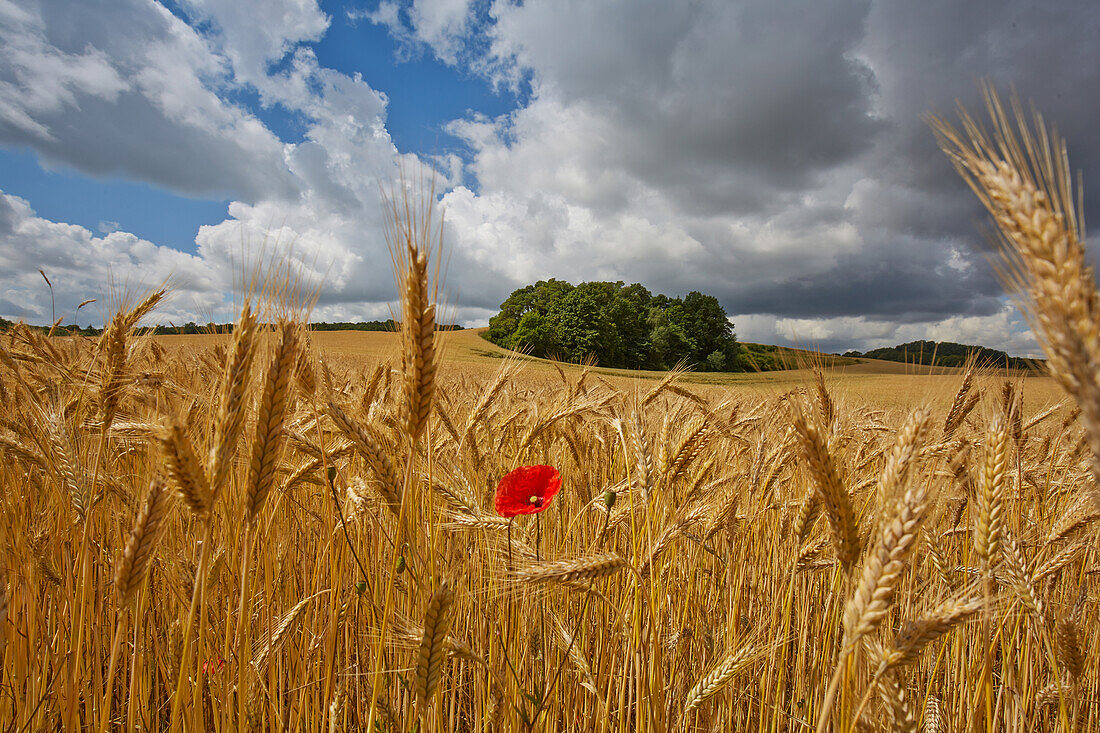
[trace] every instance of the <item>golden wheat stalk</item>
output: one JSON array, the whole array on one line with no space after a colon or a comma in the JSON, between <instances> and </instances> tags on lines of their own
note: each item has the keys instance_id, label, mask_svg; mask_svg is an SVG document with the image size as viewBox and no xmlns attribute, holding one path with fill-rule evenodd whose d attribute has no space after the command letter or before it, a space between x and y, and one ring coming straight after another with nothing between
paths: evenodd
<instances>
[{"instance_id":1,"label":"golden wheat stalk","mask_svg":"<svg viewBox=\"0 0 1100 733\"><path fill-rule=\"evenodd\" d=\"M1008 432L1002 417L998 414L991 419L987 432L987 441L980 488L976 497L978 513L974 531L974 549L986 566L991 568L997 564L1001 546L1004 504L1003 495L1005 478Z\"/></svg>"},{"instance_id":2,"label":"golden wheat stalk","mask_svg":"<svg viewBox=\"0 0 1100 733\"><path fill-rule=\"evenodd\" d=\"M1039 595L1020 549L1014 538L1006 533L1003 539L1003 569L1009 585L1018 598L1037 620L1041 621L1044 617L1044 603Z\"/></svg>"},{"instance_id":3,"label":"golden wheat stalk","mask_svg":"<svg viewBox=\"0 0 1100 733\"><path fill-rule=\"evenodd\" d=\"M917 733L917 723L912 710L908 703L904 688L899 679L890 673L878 678L876 685L880 696L890 713L892 724L891 730L895 733Z\"/></svg>"},{"instance_id":4,"label":"golden wheat stalk","mask_svg":"<svg viewBox=\"0 0 1100 733\"><path fill-rule=\"evenodd\" d=\"M99 394L101 422L105 431L113 421L124 387L124 375L128 330L125 325L124 314L120 312L113 318L103 334L103 346L104 364Z\"/></svg>"},{"instance_id":5,"label":"golden wheat stalk","mask_svg":"<svg viewBox=\"0 0 1100 733\"><path fill-rule=\"evenodd\" d=\"M317 593L303 598L278 621L264 645L257 651L252 660L251 664L258 674L262 675L272 655L278 653L287 639L295 624L309 603L319 595L328 591L324 590Z\"/></svg>"},{"instance_id":6,"label":"golden wheat stalk","mask_svg":"<svg viewBox=\"0 0 1100 733\"><path fill-rule=\"evenodd\" d=\"M945 420L942 431L944 440L951 438L966 417L976 404L978 399L970 399L978 395L970 395L974 375L975 361L969 358L962 382L954 398Z\"/></svg>"},{"instance_id":7,"label":"golden wheat stalk","mask_svg":"<svg viewBox=\"0 0 1100 733\"><path fill-rule=\"evenodd\" d=\"M922 733L944 733L944 718L940 699L934 695L929 695L926 703Z\"/></svg>"},{"instance_id":8,"label":"golden wheat stalk","mask_svg":"<svg viewBox=\"0 0 1100 733\"><path fill-rule=\"evenodd\" d=\"M514 370L515 361L508 359L502 364L493 381L482 393L469 414L459 440L460 444L466 447L472 447L476 455L475 432L477 426L483 422L487 415L492 404L500 394L506 385Z\"/></svg>"},{"instance_id":9,"label":"golden wheat stalk","mask_svg":"<svg viewBox=\"0 0 1100 733\"><path fill-rule=\"evenodd\" d=\"M1036 583L1059 572L1068 564L1077 558L1080 553L1086 549L1089 543L1087 540L1081 540L1074 543L1068 544L1061 550L1049 558L1035 569L1033 573L1033 578Z\"/></svg>"},{"instance_id":10,"label":"golden wheat stalk","mask_svg":"<svg viewBox=\"0 0 1100 733\"><path fill-rule=\"evenodd\" d=\"M106 431L113 421L125 386L128 339L132 329L140 320L157 306L165 295L166 291L162 289L153 292L129 312L119 311L110 321L101 338L101 349L104 355L104 365L100 390L100 409L102 429Z\"/></svg>"},{"instance_id":11,"label":"golden wheat stalk","mask_svg":"<svg viewBox=\"0 0 1100 733\"><path fill-rule=\"evenodd\" d=\"M914 664L923 649L960 624L972 617L982 609L983 603L982 599L954 599L943 604L925 616L903 624L894 639L891 646L882 652L879 673L898 667Z\"/></svg>"},{"instance_id":12,"label":"golden wheat stalk","mask_svg":"<svg viewBox=\"0 0 1100 733\"><path fill-rule=\"evenodd\" d=\"M1062 618L1056 622L1055 637L1059 660L1076 681L1081 679L1085 669L1085 657L1077 624L1072 618Z\"/></svg>"},{"instance_id":13,"label":"golden wheat stalk","mask_svg":"<svg viewBox=\"0 0 1100 733\"><path fill-rule=\"evenodd\" d=\"M899 433L894 445L889 453L878 483L878 495L883 503L887 505L893 502L895 492L906 483L912 464L921 451L929 432L931 412L926 409L919 409L912 414Z\"/></svg>"},{"instance_id":14,"label":"golden wheat stalk","mask_svg":"<svg viewBox=\"0 0 1100 733\"><path fill-rule=\"evenodd\" d=\"M1081 501L1071 507L1054 525L1047 537L1045 544L1049 545L1060 540L1074 537L1100 519L1100 509L1093 508L1090 502L1087 507L1083 506Z\"/></svg>"},{"instance_id":15,"label":"golden wheat stalk","mask_svg":"<svg viewBox=\"0 0 1100 733\"><path fill-rule=\"evenodd\" d=\"M169 479L174 485L185 504L196 514L205 515L210 511L214 500L206 473L196 456L190 439L181 424L172 417L157 435L165 461L165 466Z\"/></svg>"},{"instance_id":16,"label":"golden wheat stalk","mask_svg":"<svg viewBox=\"0 0 1100 733\"><path fill-rule=\"evenodd\" d=\"M644 578L648 575L653 565L660 556L672 543L678 537L695 524L700 523L706 519L709 513L709 507L700 506L678 518L665 529L654 543L649 552L638 569L639 576Z\"/></svg>"},{"instance_id":17,"label":"golden wheat stalk","mask_svg":"<svg viewBox=\"0 0 1100 733\"><path fill-rule=\"evenodd\" d=\"M434 301L438 284L438 272L433 280L429 272L433 227L432 199L429 193L419 210L410 202L406 191L400 205L394 196L389 197L386 235L392 256L401 300L402 390L404 406L403 425L405 433L414 445L428 422L435 385L437 359L435 339L436 319L436 305ZM441 224L436 233L442 238Z\"/></svg>"},{"instance_id":18,"label":"golden wheat stalk","mask_svg":"<svg viewBox=\"0 0 1100 733\"><path fill-rule=\"evenodd\" d=\"M278 326L279 337L260 400L251 459L249 477L245 499L245 518L250 524L255 522L266 499L274 484L276 471L281 450L281 436L291 400L290 395L294 371L298 356L298 327L294 324L283 321Z\"/></svg>"},{"instance_id":19,"label":"golden wheat stalk","mask_svg":"<svg viewBox=\"0 0 1100 733\"><path fill-rule=\"evenodd\" d=\"M834 402L827 389L823 368L815 366L813 370L816 402L821 425L827 433L832 431L836 415L836 408Z\"/></svg>"},{"instance_id":20,"label":"golden wheat stalk","mask_svg":"<svg viewBox=\"0 0 1100 733\"><path fill-rule=\"evenodd\" d=\"M135 520L114 576L115 589L121 606L126 604L143 584L148 572L169 506L169 493L163 480L158 477L153 480Z\"/></svg>"},{"instance_id":21,"label":"golden wheat stalk","mask_svg":"<svg viewBox=\"0 0 1100 733\"><path fill-rule=\"evenodd\" d=\"M47 464L46 458L32 447L20 442L17 438L7 436L0 434L0 447L8 454L21 460L29 466L35 466L41 468L45 468Z\"/></svg>"},{"instance_id":22,"label":"golden wheat stalk","mask_svg":"<svg viewBox=\"0 0 1100 733\"><path fill-rule=\"evenodd\" d=\"M8 586L6 578L3 574L0 574L0 652L4 651L6 644L6 628L8 612L10 600Z\"/></svg>"},{"instance_id":23,"label":"golden wheat stalk","mask_svg":"<svg viewBox=\"0 0 1100 733\"><path fill-rule=\"evenodd\" d=\"M849 495L842 482L835 462L829 451L825 437L816 424L806 418L802 410L796 408L793 413L792 422L801 444L803 453L813 479L816 492L824 508L829 523L835 549L843 567L849 572L857 561L860 551L859 530Z\"/></svg>"},{"instance_id":24,"label":"golden wheat stalk","mask_svg":"<svg viewBox=\"0 0 1100 733\"><path fill-rule=\"evenodd\" d=\"M608 553L563 560L533 563L516 570L514 574L518 580L536 583L554 582L563 583L606 577L630 566L625 559L614 553Z\"/></svg>"},{"instance_id":25,"label":"golden wheat stalk","mask_svg":"<svg viewBox=\"0 0 1100 733\"><path fill-rule=\"evenodd\" d=\"M357 423L342 409L334 402L329 401L327 408L327 412L337 428L350 440L374 471L379 480L383 497L390 508L396 513L401 503L401 491L398 477L388 453L382 448L371 434Z\"/></svg>"},{"instance_id":26,"label":"golden wheat stalk","mask_svg":"<svg viewBox=\"0 0 1100 733\"><path fill-rule=\"evenodd\" d=\"M867 558L860 582L846 607L843 621L845 638L844 646L850 648L875 630L891 607L898 582L926 516L929 500L926 481L914 481L896 503L892 514L884 517L879 541ZM921 436L927 429L929 414L919 410L909 421L908 428L903 430L883 474L883 482L898 474L903 475L908 469L898 464L918 451Z\"/></svg>"},{"instance_id":27,"label":"golden wheat stalk","mask_svg":"<svg viewBox=\"0 0 1100 733\"><path fill-rule=\"evenodd\" d=\"M254 354L254 342L258 328L256 317L252 311L250 302L246 301L233 331L233 337L228 359L225 364L209 469L211 498L216 498L227 483L233 464L233 456L244 428L247 408L248 386Z\"/></svg>"},{"instance_id":28,"label":"golden wheat stalk","mask_svg":"<svg viewBox=\"0 0 1100 733\"><path fill-rule=\"evenodd\" d=\"M687 695L684 706L683 715L685 717L700 706L708 699L716 694L738 674L746 669L755 659L759 653L758 649L750 645L746 645L730 654L705 675L696 682Z\"/></svg>"},{"instance_id":29,"label":"golden wheat stalk","mask_svg":"<svg viewBox=\"0 0 1100 733\"><path fill-rule=\"evenodd\" d=\"M417 658L414 679L415 696L422 715L426 713L427 707L440 681L443 663L446 656L446 647L445 642L449 634L451 625L451 613L455 595L452 583L445 578L439 582L425 609L422 638Z\"/></svg>"},{"instance_id":30,"label":"golden wheat stalk","mask_svg":"<svg viewBox=\"0 0 1100 733\"><path fill-rule=\"evenodd\" d=\"M51 458L62 485L68 491L71 503L78 520L85 520L93 502L91 491L86 483L86 478L74 453L71 439L62 414L56 414L49 418L47 436L52 453Z\"/></svg>"},{"instance_id":31,"label":"golden wheat stalk","mask_svg":"<svg viewBox=\"0 0 1100 733\"><path fill-rule=\"evenodd\" d=\"M1008 268L1006 279L1027 297L1022 305L1047 356L1047 368L1081 409L1087 440L1093 456L1091 467L1094 479L1100 483L1100 384L1095 377L1100 370L1100 294L1085 252L1083 224L1079 218L1065 144L1056 133L1048 133L1042 118L1036 113L1033 131L1016 99L1013 103L1014 119L1009 116L991 87L986 88L986 100L994 131L992 137L964 110L960 110L963 134L941 119L931 120L940 145L994 219L999 231ZM1100 509L1100 489L1092 488L1093 501Z\"/></svg>"},{"instance_id":32,"label":"golden wheat stalk","mask_svg":"<svg viewBox=\"0 0 1100 733\"><path fill-rule=\"evenodd\" d=\"M469 531L473 530L499 532L506 531L511 523L509 519L493 515L475 515L463 513L456 513L450 516L451 521L440 525L441 529L456 531Z\"/></svg>"}]
</instances>

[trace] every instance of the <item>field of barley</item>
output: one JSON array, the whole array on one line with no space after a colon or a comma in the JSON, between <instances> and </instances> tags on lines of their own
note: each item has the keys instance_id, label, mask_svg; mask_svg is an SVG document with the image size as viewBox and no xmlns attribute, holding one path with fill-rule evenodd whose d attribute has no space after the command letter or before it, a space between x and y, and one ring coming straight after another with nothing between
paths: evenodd
<instances>
[{"instance_id":1,"label":"field of barley","mask_svg":"<svg viewBox=\"0 0 1100 733\"><path fill-rule=\"evenodd\" d=\"M400 334L309 333L302 313L271 297L246 298L229 336L153 338L141 330L165 294L160 290L116 311L101 339L52 337L19 325L0 337L0 722L4 730L585 731L1100 731L1100 578L1095 450L1100 444L1100 303L1075 224L1045 179L1028 178L1010 146L991 162L944 127L945 145L973 174L1014 250L1051 376L1026 377L977 366L939 373L861 365L758 375L633 374L508 356L471 333L437 333L430 260L414 221L396 228Z\"/></svg>"}]
</instances>

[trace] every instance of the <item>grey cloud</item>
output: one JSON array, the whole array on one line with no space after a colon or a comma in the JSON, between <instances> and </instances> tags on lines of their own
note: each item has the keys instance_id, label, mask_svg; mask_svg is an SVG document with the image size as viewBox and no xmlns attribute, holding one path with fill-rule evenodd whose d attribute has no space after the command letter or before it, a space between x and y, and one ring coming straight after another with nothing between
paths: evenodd
<instances>
[{"instance_id":1,"label":"grey cloud","mask_svg":"<svg viewBox=\"0 0 1100 733\"><path fill-rule=\"evenodd\" d=\"M71 167L98 178L126 176L162 186L183 194L216 197L230 196L240 200L253 201L266 197L291 198L297 195L298 187L279 158L243 148L239 142L215 130L168 118L149 99L140 93L126 92L111 100L77 95L81 115L75 119L68 110L60 110L54 115L41 115L37 118L51 130L51 139L36 140L0 123L0 141L18 144L32 144L44 160L55 165Z\"/></svg>"},{"instance_id":2,"label":"grey cloud","mask_svg":"<svg viewBox=\"0 0 1100 733\"><path fill-rule=\"evenodd\" d=\"M899 0L810 3L734 2L599 4L532 0L500 7L493 52L532 72L537 96L494 138L471 141L482 194L511 193L520 204L558 193L593 217L591 259L622 279L642 278L653 289L679 293L695 287L719 294L728 311L811 319L863 315L901 324L934 324L939 318L991 318L1001 307L1002 288L990 266L985 214L937 147L926 117L935 112L953 119L956 97L977 113L983 112L978 80L989 77L1006 96L1014 86L1025 100L1032 100L1068 137L1072 165L1085 170L1086 220L1100 207L1100 144L1094 133L1100 73L1100 6L1080 0L1038 4L1028 0L915 3ZM624 216L676 227L699 246L642 260L643 243L602 243ZM541 243L524 251L546 253L544 277L583 274L587 264L567 262ZM530 234L557 243L577 237L572 219L557 231L541 226ZM604 181L621 182L622 196L599 193ZM562 123L585 119L578 129Z\"/></svg>"},{"instance_id":3,"label":"grey cloud","mask_svg":"<svg viewBox=\"0 0 1100 733\"><path fill-rule=\"evenodd\" d=\"M0 145L30 145L48 164L71 167L98 178L121 176L150 182L187 195L230 196L251 202L264 197L292 198L300 191L284 162L282 143L249 114L223 101L212 90L230 82L223 64L209 53L199 35L159 5L139 1L74 3L44 0L28 5L20 22L0 30L0 97L7 108L0 116Z\"/></svg>"}]
</instances>

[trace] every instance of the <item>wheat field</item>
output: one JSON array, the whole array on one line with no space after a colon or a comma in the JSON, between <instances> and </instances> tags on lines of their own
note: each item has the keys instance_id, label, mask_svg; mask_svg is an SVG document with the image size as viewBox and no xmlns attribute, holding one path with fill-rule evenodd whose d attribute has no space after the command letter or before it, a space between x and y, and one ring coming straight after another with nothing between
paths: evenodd
<instances>
[{"instance_id":1,"label":"wheat field","mask_svg":"<svg viewBox=\"0 0 1100 733\"><path fill-rule=\"evenodd\" d=\"M165 295L161 290L116 311L101 339L52 338L18 325L0 343L0 718L5 730L718 731L1088 731L1100 729L1100 566L1097 562L1100 308L1056 150L997 127L995 145L965 118L961 135L940 122L943 143L1001 225L1014 273L1047 356L1051 377L1025 378L973 365L956 373L875 375L818 368L716 381L679 373L639 376L502 356L471 334L437 333L435 285L423 220L396 217L393 235L401 311L399 335L309 333L302 313L268 298L246 298L231 336L156 339L138 328ZM563 488L541 513L504 518L493 507L499 481L515 468L532 464L557 468Z\"/></svg>"}]
</instances>

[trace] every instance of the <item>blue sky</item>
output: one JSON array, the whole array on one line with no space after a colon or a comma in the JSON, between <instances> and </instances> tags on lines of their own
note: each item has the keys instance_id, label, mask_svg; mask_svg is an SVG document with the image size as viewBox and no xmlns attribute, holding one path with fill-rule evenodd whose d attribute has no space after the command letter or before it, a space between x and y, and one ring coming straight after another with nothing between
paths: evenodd
<instances>
[{"instance_id":1,"label":"blue sky","mask_svg":"<svg viewBox=\"0 0 1100 733\"><path fill-rule=\"evenodd\" d=\"M349 18L350 7L340 3L320 3L332 22L319 42L304 44L315 51L320 64L350 76L359 72L373 88L384 90L388 98L386 126L398 150L428 156L450 153L468 157L470 150L444 129L449 121L474 113L495 117L514 110L522 97L519 90L492 87L487 78L441 62L427 49L405 49L386 28L364 19ZM41 162L30 147L0 147L0 190L34 201L37 213L48 219L78 224L100 233L120 228L148 240L194 254L198 227L224 221L229 198L176 196L171 190L118 176L90 177L69 166ZM225 99L248 110L284 143L302 143L308 126L301 114L280 104L262 105L254 88L244 87L225 92ZM183 21L189 16L178 4L168 3L164 5Z\"/></svg>"},{"instance_id":2,"label":"blue sky","mask_svg":"<svg viewBox=\"0 0 1100 733\"><path fill-rule=\"evenodd\" d=\"M288 259L319 296L315 320L385 318L394 295L380 191L399 177L434 184L448 258L446 293L459 321L484 323L511 290L538 279L620 279L673 295L699 290L717 295L744 340L862 349L924 338L980 343L1027 355L1036 343L990 268L980 209L936 149L923 118L930 112L951 113L956 99L980 109L976 79L986 78L1035 102L1069 139L1072 164L1085 172L1086 216L1098 206L1100 144L1093 133L1100 90L1100 10L1084 2L848 0L809 3L762 0L526 0L362 0L353 4L307 0L93 0L0 0L0 316L43 323L51 311L39 268L51 275L63 314L85 299L170 282L174 296L157 317L169 321L230 317L241 278L261 261Z\"/></svg>"}]
</instances>

